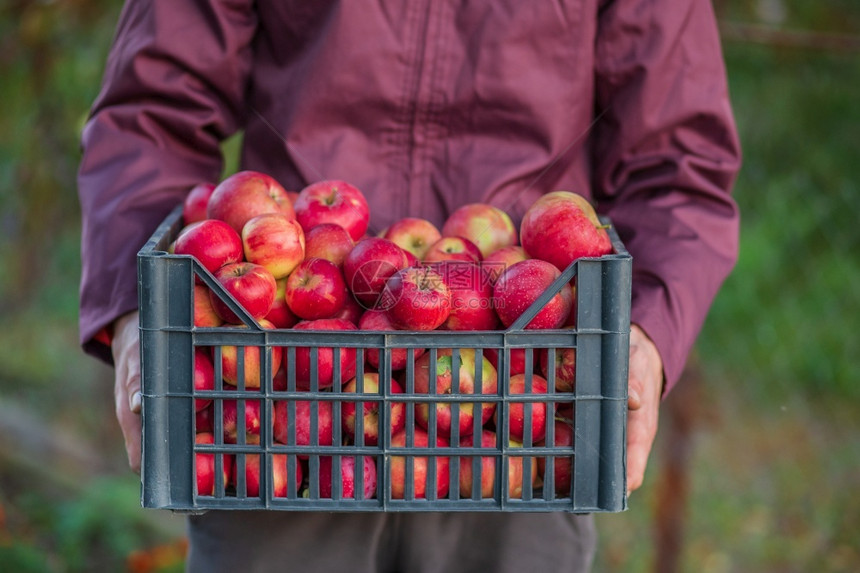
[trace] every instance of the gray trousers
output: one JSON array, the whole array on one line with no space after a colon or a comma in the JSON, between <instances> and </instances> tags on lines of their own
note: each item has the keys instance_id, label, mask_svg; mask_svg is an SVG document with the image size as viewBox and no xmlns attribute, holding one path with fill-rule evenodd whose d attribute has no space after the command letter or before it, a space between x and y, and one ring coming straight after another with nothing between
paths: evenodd
<instances>
[{"instance_id":1,"label":"gray trousers","mask_svg":"<svg viewBox=\"0 0 860 573\"><path fill-rule=\"evenodd\" d=\"M188 526L190 547L187 563L189 572L241 571L250 573L295 570L312 573L363 572L399 573L516 572L589 572L596 547L596 534L593 517L558 513L323 513L212 511L202 515L189 517Z\"/></svg>"}]
</instances>

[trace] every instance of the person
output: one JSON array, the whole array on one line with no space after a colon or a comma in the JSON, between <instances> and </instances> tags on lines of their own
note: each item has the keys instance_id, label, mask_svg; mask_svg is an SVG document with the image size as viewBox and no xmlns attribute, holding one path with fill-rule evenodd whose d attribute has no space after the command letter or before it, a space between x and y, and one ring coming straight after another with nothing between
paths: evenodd
<instances>
[{"instance_id":1,"label":"person","mask_svg":"<svg viewBox=\"0 0 860 573\"><path fill-rule=\"evenodd\" d=\"M79 187L82 216L81 342L85 351L115 364L117 413L132 468L139 471L140 409L135 255L157 225L196 183L218 180L222 169L221 142L242 129L241 167L266 172L294 191L320 179L346 179L367 194L375 231L404 216L420 216L439 224L457 205L486 201L519 218L538 195L561 188L582 193L610 218L634 259L629 379L627 484L630 492L640 487L656 431L660 401L676 382L715 295L737 259L739 213L730 193L741 159L712 4L693 0L577 0L521 2L515 0L357 1L294 2L282 1L127 0L122 11L100 89L83 132ZM299 563L308 571L426 571L589 570L597 546L593 518L563 513L296 514L289 512L212 512L189 518L189 570L272 570Z\"/></svg>"}]
</instances>

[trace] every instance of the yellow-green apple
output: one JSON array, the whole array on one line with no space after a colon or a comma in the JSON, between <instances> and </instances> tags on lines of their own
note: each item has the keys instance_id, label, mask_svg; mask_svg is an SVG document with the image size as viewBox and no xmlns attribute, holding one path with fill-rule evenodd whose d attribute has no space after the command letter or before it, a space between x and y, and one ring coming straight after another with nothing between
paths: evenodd
<instances>
[{"instance_id":1,"label":"yellow-green apple","mask_svg":"<svg viewBox=\"0 0 860 573\"><path fill-rule=\"evenodd\" d=\"M242 359L244 388L261 388L263 377L261 355L261 347L255 346L245 346ZM222 377L225 382L234 386L238 386L239 380L239 347L231 345L223 345L221 349ZM283 347L273 346L271 350L271 377L275 374L282 360ZM258 324L265 329L275 329L274 325L266 319L260 319ZM226 329L248 329L246 325L230 325L222 327Z\"/></svg>"},{"instance_id":2,"label":"yellow-green apple","mask_svg":"<svg viewBox=\"0 0 860 573\"><path fill-rule=\"evenodd\" d=\"M223 473L222 486L225 490L229 484L232 472L233 456L225 454L205 453L199 452L195 454L195 465L197 489L197 495L206 496L211 496L215 495L216 481L216 455L220 455L222 458L221 464ZM195 436L195 444L215 444L214 436L211 432L198 432Z\"/></svg>"},{"instance_id":3,"label":"yellow-green apple","mask_svg":"<svg viewBox=\"0 0 860 573\"><path fill-rule=\"evenodd\" d=\"M312 356L315 349L317 356L317 389L323 389L333 386L334 370L334 349L329 347L320 347L313 349L309 347L295 347L295 361L294 365L289 365L289 352L283 352L284 368L294 368L297 388L301 390L309 390L312 386L312 377L311 372ZM319 319L311 321L302 321L293 327L295 330L322 331L332 330L341 331L354 331L358 328L349 321L342 319ZM344 347L339 349L340 380L336 384L342 384L351 378L355 376L355 360L356 352L355 348Z\"/></svg>"},{"instance_id":4,"label":"yellow-green apple","mask_svg":"<svg viewBox=\"0 0 860 573\"><path fill-rule=\"evenodd\" d=\"M482 259L482 255L478 247L467 238L455 236L447 236L440 239L431 245L427 250L422 260L426 263L448 260L459 261L467 261L480 262Z\"/></svg>"},{"instance_id":5,"label":"yellow-green apple","mask_svg":"<svg viewBox=\"0 0 860 573\"><path fill-rule=\"evenodd\" d=\"M555 375L555 389L559 392L575 392L576 366L576 349L572 347L555 348L553 364ZM548 349L542 348L539 352L539 363L542 374L548 378L550 369L548 361L549 355Z\"/></svg>"},{"instance_id":6,"label":"yellow-green apple","mask_svg":"<svg viewBox=\"0 0 860 573\"><path fill-rule=\"evenodd\" d=\"M553 264L539 259L529 259L514 264L503 272L493 286L493 300L496 311L504 327L510 327L514 322L550 285L561 273ZM544 306L524 328L529 329L553 329L561 327L571 311L573 300L570 284L565 284Z\"/></svg>"},{"instance_id":7,"label":"yellow-green apple","mask_svg":"<svg viewBox=\"0 0 860 573\"><path fill-rule=\"evenodd\" d=\"M364 401L362 407L363 416L361 424L364 445L370 446L379 444L380 405L384 403L382 394L379 387L379 377L378 373L364 372L362 394L372 394L379 397L372 400ZM341 407L341 421L343 430L353 443L357 443L356 436L357 421L356 416L357 402L353 400L343 400ZM400 431L405 426L406 410L405 402L390 402L388 424L392 435ZM358 392L358 382L356 377L343 385L342 392L346 394L354 394ZM392 378L390 394L402 394L403 390L400 384Z\"/></svg>"},{"instance_id":8,"label":"yellow-green apple","mask_svg":"<svg viewBox=\"0 0 860 573\"><path fill-rule=\"evenodd\" d=\"M387 239L372 237L358 242L344 259L343 268L347 286L359 302L366 308L374 308L389 278L396 273L407 266L407 259L403 249Z\"/></svg>"},{"instance_id":9,"label":"yellow-green apple","mask_svg":"<svg viewBox=\"0 0 860 573\"><path fill-rule=\"evenodd\" d=\"M358 330L377 331L392 331L397 330L388 318L388 314L384 311L371 309L364 312L358 322ZM390 359L392 371L401 370L405 368L410 360L408 348L394 348L390 350ZM372 367L377 369L381 369L381 353L378 349L372 348L368 348L365 352L365 358ZM425 350L417 347L413 352L412 360L421 355Z\"/></svg>"},{"instance_id":10,"label":"yellow-green apple","mask_svg":"<svg viewBox=\"0 0 860 573\"><path fill-rule=\"evenodd\" d=\"M430 371L432 353L425 353L415 361L414 376L414 394L428 395L432 386L436 394L441 396L450 395L469 397L478 395L495 396L497 392L497 373L485 356L481 358L480 380L476 379L476 353L474 349L459 349L459 361L457 361L451 349L441 349L437 352L435 372ZM450 438L452 426L457 425L460 437L472 430L474 424L475 408L478 407L482 426L491 418L495 409L495 402L458 402L458 422L454 421L451 403L446 401L433 402L436 412L436 425L439 432L443 437ZM415 407L415 420L424 429L429 429L431 402L418 402ZM457 379L453 377L457 369Z\"/></svg>"},{"instance_id":11,"label":"yellow-green apple","mask_svg":"<svg viewBox=\"0 0 860 573\"><path fill-rule=\"evenodd\" d=\"M508 487L507 498L512 499L521 499L524 485L524 457L516 457L512 456L507 458L508 480ZM480 457L480 498L492 498L494 494L496 460L501 458L494 455ZM473 457L469 456L460 457L460 497L465 498L472 498L474 482L477 476L473 473ZM483 430L481 436L481 442L478 448L497 449L497 437L495 432L488 430ZM529 459L532 488L537 483L538 473L538 463L535 457ZM474 447L474 437L471 433L460 439L460 446L464 448ZM510 448L522 448L522 443L510 438L509 443Z\"/></svg>"},{"instance_id":12,"label":"yellow-green apple","mask_svg":"<svg viewBox=\"0 0 860 573\"><path fill-rule=\"evenodd\" d=\"M554 473L554 490L556 494L562 497L569 497L571 493L571 487L573 467L573 457L574 435L572 423L569 421L556 418L554 422L554 447L559 447L570 448L570 456L558 456L553 459ZM539 457L537 461L541 476L546 476L546 457ZM550 446L544 442L538 445Z\"/></svg>"},{"instance_id":13,"label":"yellow-green apple","mask_svg":"<svg viewBox=\"0 0 860 573\"><path fill-rule=\"evenodd\" d=\"M295 212L285 189L273 178L267 174L255 171L241 171L231 175L218 184L209 199L207 207L207 217L225 221L239 233L250 218L266 213L282 213L289 218L295 219Z\"/></svg>"},{"instance_id":14,"label":"yellow-green apple","mask_svg":"<svg viewBox=\"0 0 860 573\"><path fill-rule=\"evenodd\" d=\"M192 255L199 261L202 266L214 274L224 265L241 262L243 257L242 237L231 227L222 221L213 219L207 219L190 224L183 228L179 233L174 243L174 253L178 255Z\"/></svg>"},{"instance_id":15,"label":"yellow-green apple","mask_svg":"<svg viewBox=\"0 0 860 573\"><path fill-rule=\"evenodd\" d=\"M340 464L341 499L355 499L355 456L341 456ZM377 471L374 458L370 456L361 456L362 472L362 494L360 499L371 499L376 497ZM333 483L334 465L332 456L320 456L319 463L319 494L321 498L333 498Z\"/></svg>"},{"instance_id":16,"label":"yellow-green apple","mask_svg":"<svg viewBox=\"0 0 860 573\"><path fill-rule=\"evenodd\" d=\"M215 311L210 300L209 287L203 284L194 284L194 325L197 327L217 327L223 324L223 320L218 315Z\"/></svg>"},{"instance_id":17,"label":"yellow-green apple","mask_svg":"<svg viewBox=\"0 0 860 573\"><path fill-rule=\"evenodd\" d=\"M509 246L495 251L486 256L481 263L482 267L489 276L491 284L494 284L500 275L509 267L516 263L530 258L521 246Z\"/></svg>"},{"instance_id":18,"label":"yellow-green apple","mask_svg":"<svg viewBox=\"0 0 860 573\"><path fill-rule=\"evenodd\" d=\"M291 423L290 403L286 400L276 400L273 406L273 437L275 441L289 445L320 447L321 446L333 446L332 440L333 422L331 401L310 401L302 400L294 402L294 418ZM289 429L290 425L294 425L295 435L295 442L290 442ZM316 424L316 437L313 436L313 424ZM307 455L300 454L299 459L307 459Z\"/></svg>"},{"instance_id":19,"label":"yellow-green apple","mask_svg":"<svg viewBox=\"0 0 860 573\"><path fill-rule=\"evenodd\" d=\"M334 223L323 223L305 231L305 258L315 257L324 258L341 267L348 253L352 250L355 244L346 229Z\"/></svg>"},{"instance_id":20,"label":"yellow-green apple","mask_svg":"<svg viewBox=\"0 0 860 573\"><path fill-rule=\"evenodd\" d=\"M475 203L462 206L453 212L443 225L441 232L443 236L460 236L468 239L477 246L484 257L496 250L517 244L517 230L509 215L502 210L489 204L479 203Z\"/></svg>"},{"instance_id":21,"label":"yellow-green apple","mask_svg":"<svg viewBox=\"0 0 860 573\"><path fill-rule=\"evenodd\" d=\"M297 221L281 213L268 213L248 219L241 232L245 260L262 266L269 270L276 279L286 278L305 257L305 236L303 230Z\"/></svg>"},{"instance_id":22,"label":"yellow-green apple","mask_svg":"<svg viewBox=\"0 0 860 573\"><path fill-rule=\"evenodd\" d=\"M349 295L341 270L337 265L329 260L320 258L310 258L302 261L288 277L285 287L285 299L291 311L297 316L306 320L311 320L331 318L342 310Z\"/></svg>"},{"instance_id":23,"label":"yellow-green apple","mask_svg":"<svg viewBox=\"0 0 860 573\"><path fill-rule=\"evenodd\" d=\"M406 468L411 459L413 470L413 499L422 499L427 497L427 482L431 456L426 456L409 454L408 456L400 455L392 455L390 459L390 468L391 495L393 499L406 499ZM446 497L449 490L449 456L434 455L436 478L435 490L437 500ZM414 430L414 438L411 446L417 448L430 448L428 434L417 426ZM392 448L405 448L408 442L405 429L392 436L391 441ZM449 449L449 442L441 436L437 436L436 444L431 449ZM432 489L434 484L429 484Z\"/></svg>"},{"instance_id":24,"label":"yellow-green apple","mask_svg":"<svg viewBox=\"0 0 860 573\"><path fill-rule=\"evenodd\" d=\"M355 187L344 181L334 180L327 180L310 184L301 190L295 204L296 217L304 229L310 229L322 223L335 223L346 229L353 241L357 241L364 235L369 223L369 208L363 193Z\"/></svg>"},{"instance_id":25,"label":"yellow-green apple","mask_svg":"<svg viewBox=\"0 0 860 573\"><path fill-rule=\"evenodd\" d=\"M283 329L292 328L300 319L290 309L286 301L285 290L287 279L280 279L275 282L277 286L275 299L271 308L265 319L272 323L276 328Z\"/></svg>"},{"instance_id":26,"label":"yellow-green apple","mask_svg":"<svg viewBox=\"0 0 860 573\"><path fill-rule=\"evenodd\" d=\"M451 292L440 275L428 267L409 267L399 271L390 277L380 298L380 307L385 310L392 325L398 330L433 330L442 325L449 316L451 308Z\"/></svg>"},{"instance_id":27,"label":"yellow-green apple","mask_svg":"<svg viewBox=\"0 0 860 573\"><path fill-rule=\"evenodd\" d=\"M203 347L196 347L194 353L194 361L193 384L195 392L213 390L215 385L214 368L211 357L211 349ZM211 399L195 398L195 411L200 411L211 403Z\"/></svg>"},{"instance_id":28,"label":"yellow-green apple","mask_svg":"<svg viewBox=\"0 0 860 573\"><path fill-rule=\"evenodd\" d=\"M570 263L582 257L597 257L611 253L612 247L607 231L599 220L593 207L582 195L566 191L556 191L542 196L530 206L523 218L520 228L520 235L523 247L530 256L550 262L560 270L564 270Z\"/></svg>"},{"instance_id":29,"label":"yellow-green apple","mask_svg":"<svg viewBox=\"0 0 860 573\"><path fill-rule=\"evenodd\" d=\"M258 443L260 435L261 425L261 414L260 412L261 404L259 399L250 399L244 398L244 430L246 443ZM223 435L225 443L236 444L238 440L239 424L238 401L234 399L222 399L222 405ZM235 387L225 385L225 390L235 390Z\"/></svg>"},{"instance_id":30,"label":"yellow-green apple","mask_svg":"<svg viewBox=\"0 0 860 573\"><path fill-rule=\"evenodd\" d=\"M186 196L183 202L182 216L183 220L186 225L203 220L207 218L207 205L210 197L216 186L215 184L209 183L201 183L194 186Z\"/></svg>"},{"instance_id":31,"label":"yellow-green apple","mask_svg":"<svg viewBox=\"0 0 860 573\"><path fill-rule=\"evenodd\" d=\"M290 485L288 475L287 454L272 454L272 474L271 478L273 497L287 497ZM245 454L246 493L248 497L258 497L260 493L260 456L256 454ZM303 473L300 463L295 462L296 472L292 483L293 491L297 492L302 483ZM234 485L238 483L236 475L240 463L233 463L233 475Z\"/></svg>"},{"instance_id":32,"label":"yellow-green apple","mask_svg":"<svg viewBox=\"0 0 860 573\"><path fill-rule=\"evenodd\" d=\"M499 320L493 305L493 291L490 278L485 272L480 264L472 261L453 261L449 260L430 264L431 268L439 274L451 292L451 308L449 316L439 328L445 330L493 330L498 328Z\"/></svg>"},{"instance_id":33,"label":"yellow-green apple","mask_svg":"<svg viewBox=\"0 0 860 573\"><path fill-rule=\"evenodd\" d=\"M387 228L382 236L390 240L419 259L423 259L428 249L441 238L441 233L433 223L425 219L413 217L409 217L399 220Z\"/></svg>"},{"instance_id":34,"label":"yellow-green apple","mask_svg":"<svg viewBox=\"0 0 860 573\"><path fill-rule=\"evenodd\" d=\"M263 319L269 312L274 303L277 290L277 285L274 276L263 266L245 262L224 265L216 271L215 277L225 290L233 296L254 320ZM236 324L241 322L232 310L214 291L210 291L210 301L214 310L222 320L228 323Z\"/></svg>"},{"instance_id":35,"label":"yellow-green apple","mask_svg":"<svg viewBox=\"0 0 860 573\"><path fill-rule=\"evenodd\" d=\"M546 431L546 423L547 417L553 418L555 411L554 403L550 403L549 408L547 402L537 401L519 401L511 400L509 404L509 437L523 443L526 429L525 415L527 408L531 408L531 444L536 443L544 439ZM526 392L526 374L519 374L510 377L509 384L509 394L513 399L517 396L531 396L547 394L547 380L534 373L531 378L531 390ZM498 432L499 422L499 411L494 412L494 420Z\"/></svg>"}]
</instances>

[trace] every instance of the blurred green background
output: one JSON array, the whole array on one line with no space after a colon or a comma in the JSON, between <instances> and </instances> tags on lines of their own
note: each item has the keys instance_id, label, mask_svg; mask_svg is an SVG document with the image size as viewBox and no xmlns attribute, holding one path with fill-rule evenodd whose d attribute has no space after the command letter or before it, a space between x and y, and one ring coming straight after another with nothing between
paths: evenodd
<instances>
[{"instance_id":1,"label":"blurred green background","mask_svg":"<svg viewBox=\"0 0 860 573\"><path fill-rule=\"evenodd\" d=\"M854 337L860 318L860 37L860 4L850 0L816 3L803 0L725 0L715 3L720 18L731 91L746 160L734 191L743 213L740 261L715 303L683 383L667 400L645 486L632 496L628 513L598 516L602 540L596 571L860 571L860 406L860 345ZM12 571L180 571L184 547L182 517L139 508L138 479L128 472L112 403L112 370L81 353L77 341L77 293L79 274L79 211L75 188L79 132L97 90L121 2L117 0L4 0L0 8L0 344L0 569Z\"/></svg>"}]
</instances>

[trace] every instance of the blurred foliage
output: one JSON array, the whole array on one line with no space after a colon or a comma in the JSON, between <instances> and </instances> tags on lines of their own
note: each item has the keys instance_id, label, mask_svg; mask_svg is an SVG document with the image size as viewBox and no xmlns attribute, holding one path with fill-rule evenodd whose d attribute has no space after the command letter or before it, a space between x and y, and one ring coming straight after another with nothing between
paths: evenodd
<instances>
[{"instance_id":1,"label":"blurred foliage","mask_svg":"<svg viewBox=\"0 0 860 573\"><path fill-rule=\"evenodd\" d=\"M774 30L810 30L819 34L799 48L727 41L725 47L733 103L746 159L734 192L743 213L740 263L717 298L699 342L709 420L696 433L687 538L681 561L683 571L847 571L860 569L860 557L853 536L860 526L860 504L851 493L860 481L857 408L860 386L852 379L860 369L853 343L854 324L860 313L860 226L854 221L860 209L860 163L856 159L860 106L860 59L855 51L816 49L816 38L860 31L860 4L852 0L819 3L802 0L715 0L721 21L748 23ZM73 489L0 464L0 568L18 571L122 570L134 560L142 570L153 570L163 561L176 569L175 528L153 526L150 513L138 510L138 480L124 469L124 451L113 416L110 370L79 352L76 329L80 227L75 185L80 131L99 86L105 58L122 2L118 0L4 0L0 8L0 212L0 394L93 442L113 464L102 478ZM651 485L660 457L649 466L647 485L631 499L631 512L599 518L603 534L599 571L650 571L652 516L658 513ZM239 135L226 143L228 173L234 171Z\"/></svg>"},{"instance_id":2,"label":"blurred foliage","mask_svg":"<svg viewBox=\"0 0 860 573\"><path fill-rule=\"evenodd\" d=\"M860 164L857 160L857 130L860 120L860 58L855 54L814 53L729 44L725 49L735 111L746 159L735 189L743 220L739 264L717 299L698 347L715 378L730 378L761 401L780 394L802 393L808 398L858 399L860 390L855 377L860 367L851 317L860 317L860 227L856 223L856 213L860 212Z\"/></svg>"}]
</instances>

